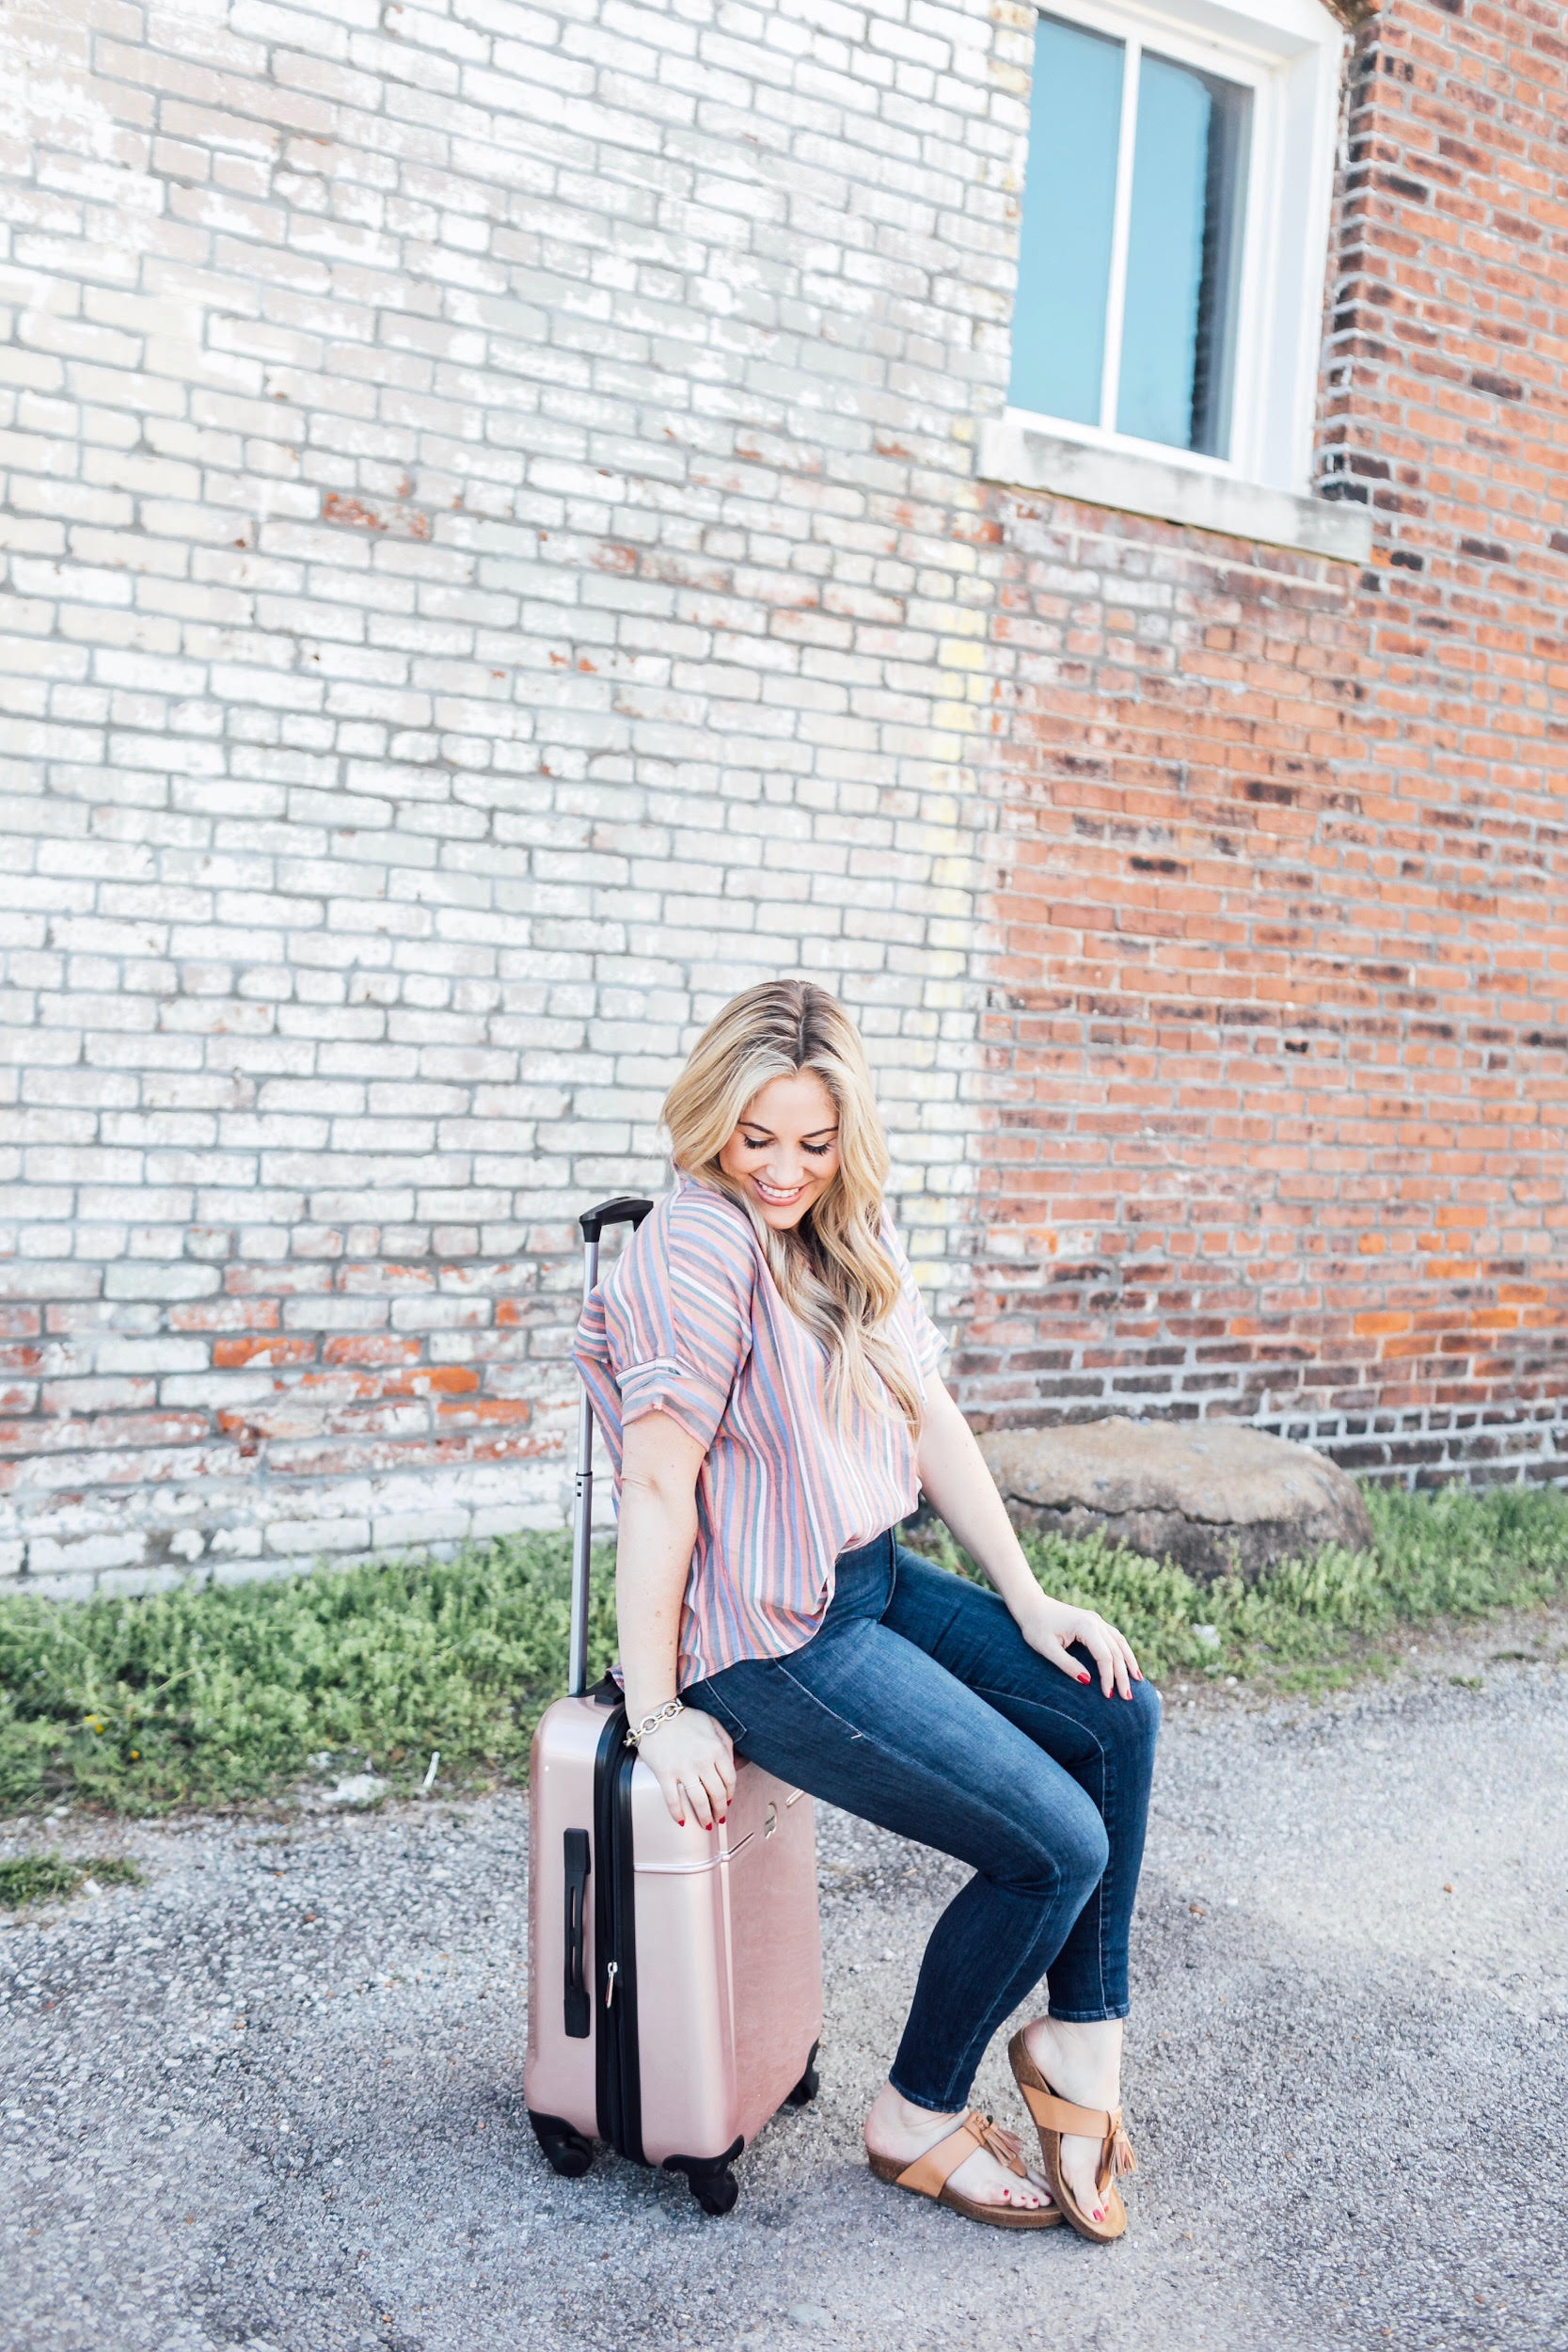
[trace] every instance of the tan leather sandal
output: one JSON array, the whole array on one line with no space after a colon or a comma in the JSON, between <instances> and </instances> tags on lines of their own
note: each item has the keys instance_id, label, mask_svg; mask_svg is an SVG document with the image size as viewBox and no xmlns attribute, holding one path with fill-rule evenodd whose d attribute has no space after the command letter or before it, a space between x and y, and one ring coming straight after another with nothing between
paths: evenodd
<instances>
[{"instance_id":1,"label":"tan leather sandal","mask_svg":"<svg viewBox=\"0 0 1568 2352\"><path fill-rule=\"evenodd\" d=\"M972 2110L958 2126L908 2165L868 2152L869 2165L879 2178L948 2206L971 2219L1006 2229L1038 2229L1057 2225L1062 2217L1053 2203L1030 2210L974 2201L947 2185L953 2172L978 2149L985 2149L1021 2178L1028 2179L1018 2137L999 2127L980 2110Z\"/></svg>"},{"instance_id":2,"label":"tan leather sandal","mask_svg":"<svg viewBox=\"0 0 1568 2352\"><path fill-rule=\"evenodd\" d=\"M1110 2111L1084 2107L1058 2096L1037 2069L1022 2030L1009 2041L1008 2055L1013 2074L1037 2129L1045 2171L1059 2213L1078 2233L1097 2242L1114 2241L1126 2232L1127 2215L1116 2180L1136 2170L1136 2158L1124 2129L1121 2108ZM1101 2138L1102 2145L1095 2180L1104 2219L1098 2222L1079 2206L1061 2171L1060 2148L1063 2135Z\"/></svg>"}]
</instances>

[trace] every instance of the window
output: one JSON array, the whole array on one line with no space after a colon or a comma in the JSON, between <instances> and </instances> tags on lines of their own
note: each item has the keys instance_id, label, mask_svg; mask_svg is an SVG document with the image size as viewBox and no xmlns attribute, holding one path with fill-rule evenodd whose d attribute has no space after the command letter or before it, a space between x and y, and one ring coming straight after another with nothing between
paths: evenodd
<instances>
[{"instance_id":1,"label":"window","mask_svg":"<svg viewBox=\"0 0 1568 2352\"><path fill-rule=\"evenodd\" d=\"M1341 32L1320 0L1256 0L1238 8L1205 0L1173 0L1164 8L1060 0L1037 22L1008 400L1013 420L1113 448L1143 451L1294 492L1306 488L1318 354Z\"/></svg>"},{"instance_id":2,"label":"window","mask_svg":"<svg viewBox=\"0 0 1568 2352\"><path fill-rule=\"evenodd\" d=\"M1012 396L1016 405L1206 454L1227 456L1238 271L1251 111L1251 89L1147 49L1135 36L1122 41L1044 16L1037 36L1029 173L1022 214L1020 271L1033 296L1015 331Z\"/></svg>"}]
</instances>

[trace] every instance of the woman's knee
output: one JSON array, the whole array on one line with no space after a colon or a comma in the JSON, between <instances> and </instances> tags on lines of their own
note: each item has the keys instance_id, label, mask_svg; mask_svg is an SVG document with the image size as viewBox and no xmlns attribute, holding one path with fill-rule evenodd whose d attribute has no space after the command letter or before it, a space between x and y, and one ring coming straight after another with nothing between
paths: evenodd
<instances>
[{"instance_id":1,"label":"woman's knee","mask_svg":"<svg viewBox=\"0 0 1568 2352\"><path fill-rule=\"evenodd\" d=\"M1015 1825L1022 1845L1005 1874L1019 1888L1053 1898L1065 1891L1084 1900L1102 1875L1110 1856L1106 1826L1096 1805L1076 1789L1065 1804L1056 1791L1056 1802L1021 1805Z\"/></svg>"},{"instance_id":2,"label":"woman's knee","mask_svg":"<svg viewBox=\"0 0 1568 2352\"><path fill-rule=\"evenodd\" d=\"M1162 1715L1162 1704L1154 1686L1147 1680L1132 1682L1130 1699L1110 1701L1098 1729L1102 1742L1111 1751L1120 1774L1141 1774L1146 1781L1151 1774Z\"/></svg>"},{"instance_id":3,"label":"woman's knee","mask_svg":"<svg viewBox=\"0 0 1568 2352\"><path fill-rule=\"evenodd\" d=\"M1104 1821L1096 1808L1086 1805L1082 1815L1075 1815L1057 1850L1057 1862L1065 1883L1085 1899L1103 1875L1109 1860L1109 1838Z\"/></svg>"}]
</instances>

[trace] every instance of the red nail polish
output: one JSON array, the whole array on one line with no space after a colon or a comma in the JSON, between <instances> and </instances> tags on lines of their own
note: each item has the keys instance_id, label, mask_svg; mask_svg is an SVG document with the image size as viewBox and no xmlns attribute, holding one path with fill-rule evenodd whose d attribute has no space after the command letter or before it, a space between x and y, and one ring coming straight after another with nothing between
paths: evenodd
<instances>
[{"instance_id":1,"label":"red nail polish","mask_svg":"<svg viewBox=\"0 0 1568 2352\"><path fill-rule=\"evenodd\" d=\"M1087 1685L1091 1680L1090 1675L1086 1673L1081 1673L1077 1678L1081 1685Z\"/></svg>"}]
</instances>

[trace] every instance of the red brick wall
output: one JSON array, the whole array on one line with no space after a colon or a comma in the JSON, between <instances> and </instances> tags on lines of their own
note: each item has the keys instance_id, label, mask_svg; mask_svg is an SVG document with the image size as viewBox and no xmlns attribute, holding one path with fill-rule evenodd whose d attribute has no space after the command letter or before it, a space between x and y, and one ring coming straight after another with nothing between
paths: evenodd
<instances>
[{"instance_id":1,"label":"red brick wall","mask_svg":"<svg viewBox=\"0 0 1568 2352\"><path fill-rule=\"evenodd\" d=\"M975 1288L960 1367L970 1406L999 1422L1114 1411L1233 1412L1283 1425L1367 1468L1496 1462L1549 1475L1568 1459L1568 8L1399 4L1356 38L1333 239L1319 439L1325 491L1371 502L1377 541L1368 571L1045 501L998 497L1005 582L995 620L998 818L987 1041L992 1097Z\"/></svg>"}]
</instances>

